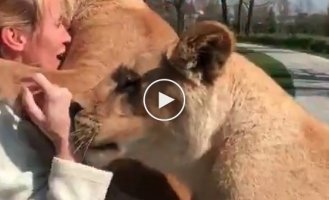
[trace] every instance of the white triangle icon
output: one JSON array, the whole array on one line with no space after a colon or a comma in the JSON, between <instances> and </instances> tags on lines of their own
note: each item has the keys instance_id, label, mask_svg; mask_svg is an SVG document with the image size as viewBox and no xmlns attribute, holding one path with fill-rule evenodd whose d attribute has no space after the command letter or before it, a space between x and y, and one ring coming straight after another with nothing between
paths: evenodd
<instances>
[{"instance_id":1,"label":"white triangle icon","mask_svg":"<svg viewBox=\"0 0 329 200\"><path fill-rule=\"evenodd\" d=\"M163 107L164 106L165 106L175 100L175 99L172 98L160 92L158 92L158 107L159 109Z\"/></svg>"}]
</instances>

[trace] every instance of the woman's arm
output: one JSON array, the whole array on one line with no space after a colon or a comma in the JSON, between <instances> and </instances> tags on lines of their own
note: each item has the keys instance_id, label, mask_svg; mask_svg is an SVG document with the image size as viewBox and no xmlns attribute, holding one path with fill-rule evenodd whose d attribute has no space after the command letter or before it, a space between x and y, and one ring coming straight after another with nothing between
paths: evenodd
<instances>
[{"instance_id":1,"label":"woman's arm","mask_svg":"<svg viewBox=\"0 0 329 200\"><path fill-rule=\"evenodd\" d=\"M47 194L49 199L54 200L101 200L105 199L106 193L112 178L112 173L104 171L78 163L54 157L48 181L49 189Z\"/></svg>"},{"instance_id":2,"label":"woman's arm","mask_svg":"<svg viewBox=\"0 0 329 200\"><path fill-rule=\"evenodd\" d=\"M65 140L57 144L56 157L53 158L49 177L48 181L49 189L47 194L49 199L60 200L68 199L73 200L89 200L93 199L97 200L101 200L105 199L106 193L108 189L110 182L112 178L112 173L101 170L88 166L76 162L72 153L70 145L68 141L69 140Z\"/></svg>"},{"instance_id":3,"label":"woman's arm","mask_svg":"<svg viewBox=\"0 0 329 200\"><path fill-rule=\"evenodd\" d=\"M53 159L48 181L49 188L47 193L48 199L61 200L84 200L95 199L104 200L109 185L112 178L112 173L104 171L88 166L76 162L76 160L71 150L69 140L70 123L69 108L72 96L68 90L52 84L41 74L37 74L31 78L35 83L32 90L25 87L23 94L23 102L25 109L32 120L52 142L56 151L56 155ZM34 102L37 96L38 103Z\"/></svg>"}]
</instances>

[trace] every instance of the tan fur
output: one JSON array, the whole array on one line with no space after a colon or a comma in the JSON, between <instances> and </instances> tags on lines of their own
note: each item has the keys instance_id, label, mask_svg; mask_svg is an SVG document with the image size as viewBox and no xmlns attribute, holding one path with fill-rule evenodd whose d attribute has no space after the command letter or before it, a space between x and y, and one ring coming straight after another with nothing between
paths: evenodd
<instances>
[{"instance_id":1,"label":"tan fur","mask_svg":"<svg viewBox=\"0 0 329 200\"><path fill-rule=\"evenodd\" d=\"M274 200L281 199L318 200L329 199L329 129L327 125L314 118L299 105L268 76L258 67L239 54L233 52L234 42L232 34L227 28L216 22L201 22L193 27L183 36L170 57L164 60L159 68L151 70L145 74L141 74L140 79L134 83L135 89L113 88L102 89L114 79L107 79L95 88L94 92L101 90L109 95L103 101L95 104L93 108L87 108L76 116L76 121L88 127L97 127L96 133L91 135L95 137L87 153L87 160L92 164L101 166L118 157L135 159L164 172L171 172L187 184L197 200ZM180 84L184 89L186 96L186 106L182 114L177 119L167 122L158 122L147 115L143 107L142 97L147 85L160 78L169 78ZM149 109L160 114L173 114L173 106L167 106L157 110L157 90L149 95ZM177 92L170 85L162 86L158 85L158 90L170 96L177 96ZM124 78L136 73L138 69L130 71L123 68L118 73ZM116 148L106 145L117 144ZM77 129L84 127L77 125ZM91 117L94 121L88 121Z\"/></svg>"},{"instance_id":2,"label":"tan fur","mask_svg":"<svg viewBox=\"0 0 329 200\"><path fill-rule=\"evenodd\" d=\"M68 88L74 94L74 100L85 106L91 97L89 91L93 87L108 74L112 72L121 63L140 66L139 70L144 71L156 66L160 59L159 55L168 49L173 42L177 40L177 36L173 29L160 17L154 12L141 0L66 0L63 2L66 9L64 13L70 24L70 30L72 37L72 42L64 62L61 67L63 71L50 72L26 65L1 59L0 62L0 99L12 105L19 102L17 98L20 91L20 82L21 78L29 76L35 72L42 72L54 83ZM153 172L146 168L138 167L139 170L134 173L136 179L140 176L140 181L132 181L126 178L126 181L130 181L130 190L123 188L122 184L113 180L112 185L121 187L120 189L129 193L133 190L137 191L136 196L143 200L152 199L167 199L176 195L176 197L170 199L190 199L184 187L168 175L169 184L156 177L157 172ZM26 124L21 126L29 127L27 131L36 145L41 145L40 137L32 126ZM139 183L148 187L162 192L165 194L157 194L147 191L135 189L139 187ZM115 171L117 179L122 179L129 170L119 174ZM132 164L127 168L134 172L136 166ZM149 174L144 181L143 174ZM153 181L152 185L145 184L149 181ZM177 197L184 194L185 196ZM111 200L115 200L112 196ZM49 153L45 151L42 153Z\"/></svg>"}]
</instances>

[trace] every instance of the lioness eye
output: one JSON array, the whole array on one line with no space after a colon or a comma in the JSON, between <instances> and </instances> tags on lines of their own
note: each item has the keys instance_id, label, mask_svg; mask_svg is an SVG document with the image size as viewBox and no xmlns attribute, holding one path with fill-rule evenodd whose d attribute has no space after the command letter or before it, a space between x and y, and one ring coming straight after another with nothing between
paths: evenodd
<instances>
[{"instance_id":1,"label":"lioness eye","mask_svg":"<svg viewBox=\"0 0 329 200\"><path fill-rule=\"evenodd\" d=\"M136 77L132 76L126 76L126 77L118 82L117 89L119 92L130 93L137 92L140 88L140 79Z\"/></svg>"}]
</instances>

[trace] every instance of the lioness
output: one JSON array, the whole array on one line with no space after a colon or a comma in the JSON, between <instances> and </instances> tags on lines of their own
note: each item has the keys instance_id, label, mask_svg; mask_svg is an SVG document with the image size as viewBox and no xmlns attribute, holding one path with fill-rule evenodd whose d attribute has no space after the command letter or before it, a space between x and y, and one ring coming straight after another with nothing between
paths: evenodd
<instances>
[{"instance_id":1,"label":"lioness","mask_svg":"<svg viewBox=\"0 0 329 200\"><path fill-rule=\"evenodd\" d=\"M29 75L34 72L42 72L54 83L68 88L73 93L75 101L83 105L89 97L79 95L93 87L121 63L141 65L140 69L147 69L151 67L160 60L159 53L154 53L165 51L178 38L175 32L166 21L153 11L141 0L67 0L67 14L72 19L70 26L70 31L72 36L72 40L69 50L61 67L64 70L56 72L45 71L38 68L6 60L0 59L0 100L3 100L12 105L16 102L20 89L20 79ZM180 194L176 194L182 187L176 182L172 176L166 177L158 172L143 168L131 162L125 161L122 169L122 164L111 165L115 175L111 186L116 186L133 196L142 199L169 199L180 199ZM159 195L146 190L139 189L143 184L164 193L158 198ZM168 181L176 186L173 189L169 187ZM36 135L35 141L40 141L40 135ZM35 128L28 133L36 132ZM147 181L152 182L152 184L147 184ZM113 194L110 190L109 197ZM126 174L130 175L130 179Z\"/></svg>"},{"instance_id":2,"label":"lioness","mask_svg":"<svg viewBox=\"0 0 329 200\"><path fill-rule=\"evenodd\" d=\"M306 199L310 200L329 199L329 127L313 117L300 106L261 69L242 56L234 52L235 41L232 33L224 26L217 22L205 21L195 25L182 35L174 50L163 57L163 61L159 67L139 76L138 70L130 70L123 67L112 77L99 84L94 90L94 94L108 94L106 98L79 112L75 117L77 130L83 131L79 137L95 137L87 153L88 162L95 165L105 165L113 158L133 158L164 172L171 172L188 185L198 200L221 200L225 199L246 200ZM163 122L155 120L146 114L142 100L145 89L154 81L161 78L170 79L177 82L184 90L186 95L186 106L181 115L172 121ZM176 113L174 102L182 101L173 84L155 84L152 91L148 96L148 108L153 113L171 116ZM158 91L177 99L172 103L158 109ZM111 87L116 83L117 87Z\"/></svg>"}]
</instances>

